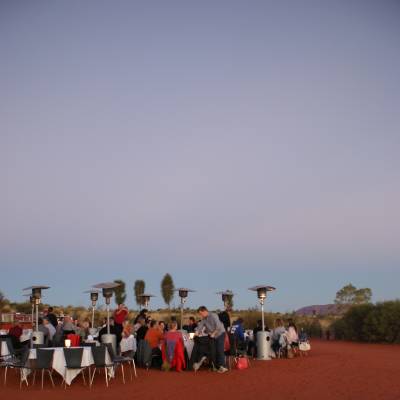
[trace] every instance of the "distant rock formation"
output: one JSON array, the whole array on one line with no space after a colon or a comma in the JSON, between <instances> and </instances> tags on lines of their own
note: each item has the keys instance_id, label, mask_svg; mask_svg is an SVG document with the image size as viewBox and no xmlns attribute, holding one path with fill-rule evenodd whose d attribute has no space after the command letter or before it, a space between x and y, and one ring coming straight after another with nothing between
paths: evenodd
<instances>
[{"instance_id":1,"label":"distant rock formation","mask_svg":"<svg viewBox=\"0 0 400 400\"><path fill-rule=\"evenodd\" d=\"M340 313L337 305L335 304L328 304L324 305L314 305L303 307L297 310L295 313L300 316L311 316L315 315L320 316L333 315L338 314Z\"/></svg>"}]
</instances>

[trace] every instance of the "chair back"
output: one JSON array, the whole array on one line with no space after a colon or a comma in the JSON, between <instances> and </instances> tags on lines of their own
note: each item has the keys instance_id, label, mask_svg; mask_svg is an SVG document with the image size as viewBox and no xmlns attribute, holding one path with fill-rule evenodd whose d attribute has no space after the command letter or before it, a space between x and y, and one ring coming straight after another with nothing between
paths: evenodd
<instances>
[{"instance_id":1,"label":"chair back","mask_svg":"<svg viewBox=\"0 0 400 400\"><path fill-rule=\"evenodd\" d=\"M50 369L52 366L53 357L54 353L54 349L49 350L41 349L36 349L36 355L37 353L36 362L36 368L41 369Z\"/></svg>"},{"instance_id":2,"label":"chair back","mask_svg":"<svg viewBox=\"0 0 400 400\"><path fill-rule=\"evenodd\" d=\"M112 361L114 361L116 357L116 355L114 351L113 347L111 343L105 343L108 352Z\"/></svg>"},{"instance_id":3,"label":"chair back","mask_svg":"<svg viewBox=\"0 0 400 400\"><path fill-rule=\"evenodd\" d=\"M63 350L66 363L66 367L70 369L80 369L82 364L82 358L84 349L82 347L80 348L64 348Z\"/></svg>"},{"instance_id":4,"label":"chair back","mask_svg":"<svg viewBox=\"0 0 400 400\"><path fill-rule=\"evenodd\" d=\"M97 342L84 342L80 344L82 345L80 346L85 347L95 347L97 346Z\"/></svg>"},{"instance_id":5,"label":"chair back","mask_svg":"<svg viewBox=\"0 0 400 400\"><path fill-rule=\"evenodd\" d=\"M25 367L28 362L29 357L30 353L30 349L27 347L25 347L22 352L20 358L20 360L18 364Z\"/></svg>"},{"instance_id":6,"label":"chair back","mask_svg":"<svg viewBox=\"0 0 400 400\"><path fill-rule=\"evenodd\" d=\"M102 367L106 366L106 354L107 348L103 345L99 346L93 347L91 349L95 366L98 367Z\"/></svg>"}]
</instances>

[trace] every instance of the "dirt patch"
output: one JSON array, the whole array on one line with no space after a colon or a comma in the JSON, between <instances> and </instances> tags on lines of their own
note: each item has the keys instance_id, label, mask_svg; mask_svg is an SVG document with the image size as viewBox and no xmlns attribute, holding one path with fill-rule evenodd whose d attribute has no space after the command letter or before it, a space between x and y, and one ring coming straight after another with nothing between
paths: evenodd
<instances>
[{"instance_id":1,"label":"dirt patch","mask_svg":"<svg viewBox=\"0 0 400 400\"><path fill-rule=\"evenodd\" d=\"M26 399L31 395L42 400L99 399L119 398L117 400L132 399L188 399L192 400L225 399L311 400L315 399L332 400L400 400L400 346L359 344L351 343L313 341L311 354L307 357L267 361L253 361L250 369L243 371L232 371L225 374L219 374L206 371L180 373L138 370L138 378L132 382L128 381L123 385L120 375L112 381L110 387L106 389L103 376L97 376L92 391L84 386L80 377L66 391L60 386L61 380L55 372L57 387L53 390L47 380L45 390L40 391L40 385L19 390L17 375L10 371L7 386L0 389L0 398Z\"/></svg>"}]
</instances>

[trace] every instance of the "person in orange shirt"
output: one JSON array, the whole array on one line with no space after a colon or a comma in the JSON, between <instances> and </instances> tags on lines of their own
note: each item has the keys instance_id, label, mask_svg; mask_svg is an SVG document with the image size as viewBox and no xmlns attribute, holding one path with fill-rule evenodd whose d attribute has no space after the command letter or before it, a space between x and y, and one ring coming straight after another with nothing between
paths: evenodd
<instances>
[{"instance_id":1,"label":"person in orange shirt","mask_svg":"<svg viewBox=\"0 0 400 400\"><path fill-rule=\"evenodd\" d=\"M145 339L149 344L152 349L157 348L159 348L162 340L163 340L163 334L159 326L158 325L157 321L153 320L152 320L150 324L150 328L146 331Z\"/></svg>"}]
</instances>

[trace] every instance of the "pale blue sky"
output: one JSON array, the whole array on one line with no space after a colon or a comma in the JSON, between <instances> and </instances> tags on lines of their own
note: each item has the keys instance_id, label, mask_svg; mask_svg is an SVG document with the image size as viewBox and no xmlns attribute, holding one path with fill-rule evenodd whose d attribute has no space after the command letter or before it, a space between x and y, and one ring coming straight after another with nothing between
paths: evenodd
<instances>
[{"instance_id":1,"label":"pale blue sky","mask_svg":"<svg viewBox=\"0 0 400 400\"><path fill-rule=\"evenodd\" d=\"M235 304L241 307L256 305L255 296L245 289L262 282L278 286L268 306L275 310L291 310L305 305L331 302L337 290L348 282L373 288L375 300L399 297L398 283L400 279L400 3L396 1L172 1L146 2L124 1L5 1L0 2L0 249L1 289L13 300L22 300L20 288L39 282L52 286L47 295L49 302L81 304L87 300L81 292L99 281L123 278L131 287L135 279L145 278L149 290L159 296L152 304L160 307L159 283L165 271L172 274L176 284L198 289L191 299L193 305L220 305L214 292L231 287L236 293Z\"/></svg>"}]
</instances>

